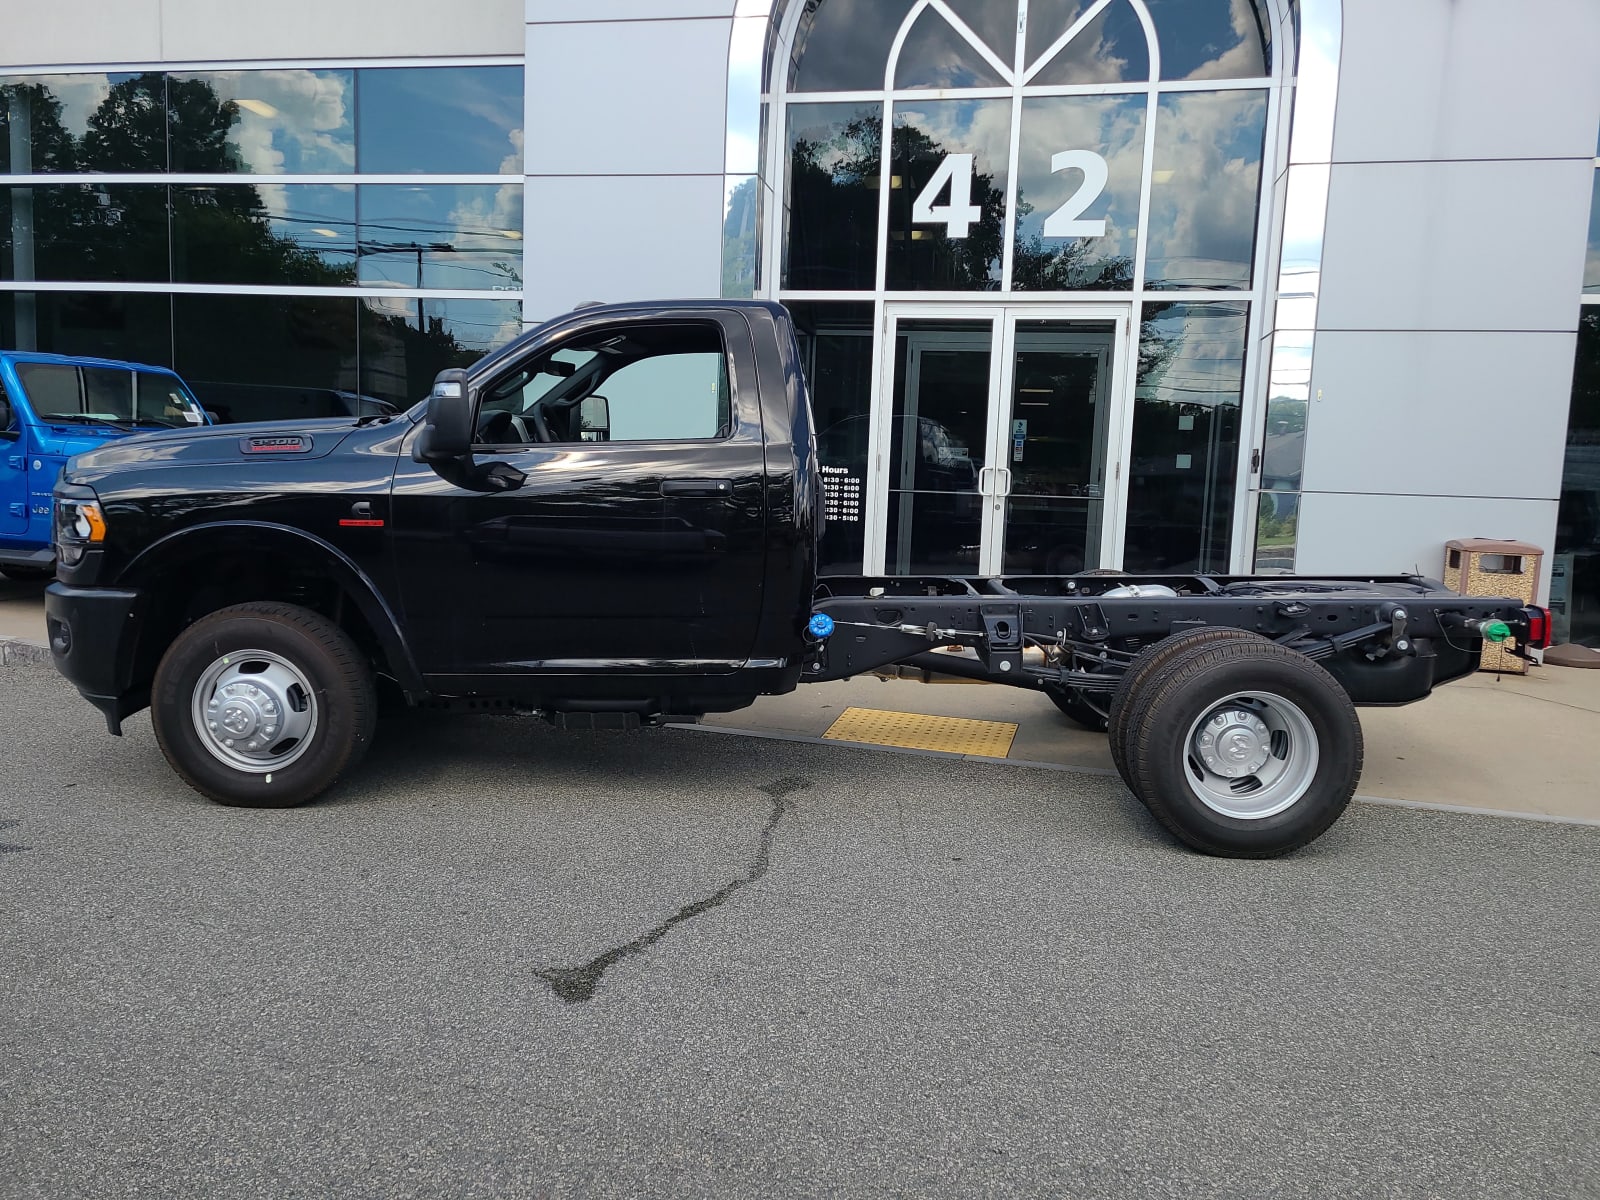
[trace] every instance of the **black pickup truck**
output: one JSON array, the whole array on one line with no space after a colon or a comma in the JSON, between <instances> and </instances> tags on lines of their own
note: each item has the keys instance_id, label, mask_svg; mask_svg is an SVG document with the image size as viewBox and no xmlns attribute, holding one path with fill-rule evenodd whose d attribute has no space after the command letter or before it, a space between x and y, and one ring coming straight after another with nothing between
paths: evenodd
<instances>
[{"instance_id":1,"label":"black pickup truck","mask_svg":"<svg viewBox=\"0 0 1600 1200\"><path fill-rule=\"evenodd\" d=\"M551 321L467 369L443 371L426 401L407 413L278 425L216 427L128 438L72 460L55 492L58 576L45 605L55 663L118 732L125 716L149 706L159 745L179 775L222 804L284 807L310 801L356 765L372 739L380 679L412 704L535 711L562 727L624 727L734 710L798 685L905 666L1043 690L1075 721L1108 730L1114 759L1129 787L1180 840L1205 853L1262 857L1301 847L1336 821L1359 780L1363 739L1353 705L1408 703L1477 668L1484 638L1541 646L1548 614L1510 600L1463 598L1426 579L1081 575L1015 578L817 577L822 496L809 403L789 314L777 304L721 301L592 306Z\"/></svg>"}]
</instances>

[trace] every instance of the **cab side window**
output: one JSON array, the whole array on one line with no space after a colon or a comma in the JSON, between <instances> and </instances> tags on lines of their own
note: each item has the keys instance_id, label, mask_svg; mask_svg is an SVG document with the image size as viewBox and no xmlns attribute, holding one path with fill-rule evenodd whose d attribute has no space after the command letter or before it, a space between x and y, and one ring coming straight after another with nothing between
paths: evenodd
<instances>
[{"instance_id":1,"label":"cab side window","mask_svg":"<svg viewBox=\"0 0 1600 1200\"><path fill-rule=\"evenodd\" d=\"M626 364L605 379L599 391L606 396L609 413L609 440L615 441L710 439L725 436L729 404L728 377L721 349L657 354Z\"/></svg>"},{"instance_id":2,"label":"cab side window","mask_svg":"<svg viewBox=\"0 0 1600 1200\"><path fill-rule=\"evenodd\" d=\"M708 440L730 436L733 417L727 356L718 326L709 322L670 322L611 328L588 334L519 364L486 389L478 421L478 442L489 446L574 442L618 442Z\"/></svg>"}]
</instances>

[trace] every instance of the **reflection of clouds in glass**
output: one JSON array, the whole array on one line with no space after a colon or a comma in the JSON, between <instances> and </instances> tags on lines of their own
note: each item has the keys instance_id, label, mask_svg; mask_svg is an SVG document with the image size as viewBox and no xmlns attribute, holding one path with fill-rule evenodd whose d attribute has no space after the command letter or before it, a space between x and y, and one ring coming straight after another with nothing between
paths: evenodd
<instances>
[{"instance_id":1,"label":"reflection of clouds in glass","mask_svg":"<svg viewBox=\"0 0 1600 1200\"><path fill-rule=\"evenodd\" d=\"M874 90L882 89L890 47L914 0L822 0L818 8L803 15L796 31L793 51L796 65L791 76L791 91Z\"/></svg>"},{"instance_id":2,"label":"reflection of clouds in glass","mask_svg":"<svg viewBox=\"0 0 1600 1200\"><path fill-rule=\"evenodd\" d=\"M753 173L759 169L761 72L767 25L764 19L734 20L730 40L728 94L728 123L726 137L724 170L728 173Z\"/></svg>"},{"instance_id":3,"label":"reflection of clouds in glass","mask_svg":"<svg viewBox=\"0 0 1600 1200\"><path fill-rule=\"evenodd\" d=\"M1126 0L1116 0L1074 36L1066 46L1049 60L1030 82L1040 85L1107 83L1135 80L1143 82L1149 79L1151 58L1143 25Z\"/></svg>"},{"instance_id":4,"label":"reflection of clouds in glass","mask_svg":"<svg viewBox=\"0 0 1600 1200\"><path fill-rule=\"evenodd\" d=\"M1084 184L1082 172L1051 172L1051 160L1056 152L1086 148L1106 158L1109 174L1104 193L1081 215L1087 219L1107 218L1107 236L1092 240L1096 256L1133 256L1137 230L1138 204L1141 189L1146 98L1142 95L1129 97L1057 97L1031 98L1024 100L1019 163L1019 198L1032 207L1031 213L1019 208L1017 227L1019 240L1041 233L1044 223L1057 208L1076 196ZM1063 243L1067 239L1047 238L1044 243L1046 250Z\"/></svg>"},{"instance_id":5,"label":"reflection of clouds in glass","mask_svg":"<svg viewBox=\"0 0 1600 1200\"><path fill-rule=\"evenodd\" d=\"M1161 97L1158 113L1148 249L1147 281L1154 286L1247 287L1250 280L1266 110L1265 92L1172 93Z\"/></svg>"},{"instance_id":6,"label":"reflection of clouds in glass","mask_svg":"<svg viewBox=\"0 0 1600 1200\"><path fill-rule=\"evenodd\" d=\"M82 74L12 79L13 83L42 85L62 106L61 120L64 129L80 137L88 127L88 120L108 97L113 83L134 77L129 75Z\"/></svg>"},{"instance_id":7,"label":"reflection of clouds in glass","mask_svg":"<svg viewBox=\"0 0 1600 1200\"><path fill-rule=\"evenodd\" d=\"M974 46L963 37L937 10L926 9L916 19L902 47L895 69L895 87L900 88L963 88L1004 86L1005 80Z\"/></svg>"},{"instance_id":8,"label":"reflection of clouds in glass","mask_svg":"<svg viewBox=\"0 0 1600 1200\"><path fill-rule=\"evenodd\" d=\"M1264 38L1270 39L1269 19L1257 0L1144 0L1156 27L1162 57L1161 74L1163 80L1253 78L1267 74Z\"/></svg>"},{"instance_id":9,"label":"reflection of clouds in glass","mask_svg":"<svg viewBox=\"0 0 1600 1200\"><path fill-rule=\"evenodd\" d=\"M1248 318L1248 304L1224 303L1146 304L1140 375L1136 394L1139 399L1208 406L1237 406L1241 401Z\"/></svg>"},{"instance_id":10,"label":"reflection of clouds in glass","mask_svg":"<svg viewBox=\"0 0 1600 1200\"><path fill-rule=\"evenodd\" d=\"M360 193L361 283L380 286L476 289L519 289L522 258L522 184L493 185L364 185Z\"/></svg>"},{"instance_id":11,"label":"reflection of clouds in glass","mask_svg":"<svg viewBox=\"0 0 1600 1200\"><path fill-rule=\"evenodd\" d=\"M996 100L917 102L897 102L893 111L896 128L909 126L924 132L944 153L965 152L976 154L975 173L992 175L997 185L1004 185L1009 157L1010 101Z\"/></svg>"},{"instance_id":12,"label":"reflection of clouds in glass","mask_svg":"<svg viewBox=\"0 0 1600 1200\"><path fill-rule=\"evenodd\" d=\"M191 79L208 84L221 99L237 102L237 117L228 139L238 147L244 171L251 173L348 173L353 169L355 158L350 105L353 77L350 71L277 70L222 71L173 76L177 79Z\"/></svg>"}]
</instances>

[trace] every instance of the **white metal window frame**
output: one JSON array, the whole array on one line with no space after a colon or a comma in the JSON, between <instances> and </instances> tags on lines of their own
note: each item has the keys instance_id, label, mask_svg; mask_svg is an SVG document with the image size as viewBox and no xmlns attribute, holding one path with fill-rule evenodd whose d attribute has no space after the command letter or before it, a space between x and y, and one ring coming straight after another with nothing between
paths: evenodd
<instances>
[{"instance_id":1,"label":"white metal window frame","mask_svg":"<svg viewBox=\"0 0 1600 1200\"><path fill-rule=\"evenodd\" d=\"M526 173L442 173L438 174L352 173L183 173L175 172L93 173L35 173L0 176L0 187L35 187L73 185L116 186L146 184L181 186L268 185L278 186L443 185L519 186L525 189ZM301 285L229 284L167 282L0 280L0 292L41 292L248 295L453 300L523 300L523 288L456 289L352 285L332 287ZM352 59L223 60L32 65L0 67L0 78L96 74L135 74L158 71L169 74L234 71L341 70L507 66L526 67L523 56L456 56L448 59L411 57ZM515 257L523 258L522 241L515 245Z\"/></svg>"},{"instance_id":2,"label":"white metal window frame","mask_svg":"<svg viewBox=\"0 0 1600 1200\"><path fill-rule=\"evenodd\" d=\"M1143 26L1151 60L1150 83L1038 86L1027 82L1111 2L1098 0L1031 65L1026 63L1026 0L1020 0L1017 43L1012 67L1005 67L942 0L921 0L908 12L889 55L883 90L789 93L788 76L794 37L805 6L797 0L738 0L730 33L725 197L746 179L756 179L761 209L755 294L779 300L872 302L875 310L872 379L881 387L887 303L945 302L974 305L1122 304L1133 314L1121 351L1123 405L1131 421L1137 384L1138 335L1144 303L1151 299L1175 302L1233 301L1249 303L1230 555L1232 571L1247 572L1254 558L1259 476L1275 332L1284 328L1314 336L1322 240L1342 32L1342 0L1265 0L1273 27L1273 72L1268 78L1160 81L1159 39L1144 0L1129 0ZM896 100L1012 96L1010 179L1015 182L1024 96L1141 94L1148 96L1134 288L1131 292L1018 293L1011 289L1016 205L1009 203L1003 246L1003 289L1000 293L888 292L885 283L887 189L880 189L877 274L874 290L780 290L788 105L792 103L883 103L886 154ZM1144 287L1157 105L1162 93L1266 90L1268 111L1257 199L1257 222L1250 290L1151 290ZM1010 80L1012 87L972 89L894 89L898 53L914 21L930 6ZM1284 202L1291 166L1305 166L1306 200L1290 214ZM1125 505L1119 507L1117 536L1106 543L1107 562L1122 566ZM1292 271L1281 261L1284 238L1295 231L1303 255ZM1306 352L1302 367L1310 391L1311 354ZM1316 224L1314 230L1290 230L1297 219ZM1112 469L1121 471L1127 446Z\"/></svg>"}]
</instances>

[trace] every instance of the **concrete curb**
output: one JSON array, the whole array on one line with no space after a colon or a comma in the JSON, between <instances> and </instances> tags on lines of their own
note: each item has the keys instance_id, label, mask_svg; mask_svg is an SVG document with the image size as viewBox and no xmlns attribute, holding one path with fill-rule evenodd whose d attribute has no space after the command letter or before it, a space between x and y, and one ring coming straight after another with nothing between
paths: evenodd
<instances>
[{"instance_id":1,"label":"concrete curb","mask_svg":"<svg viewBox=\"0 0 1600 1200\"><path fill-rule=\"evenodd\" d=\"M14 663L27 663L32 664L52 662L52 655L47 645L22 638L8 637L0 637L0 666L8 666Z\"/></svg>"}]
</instances>

